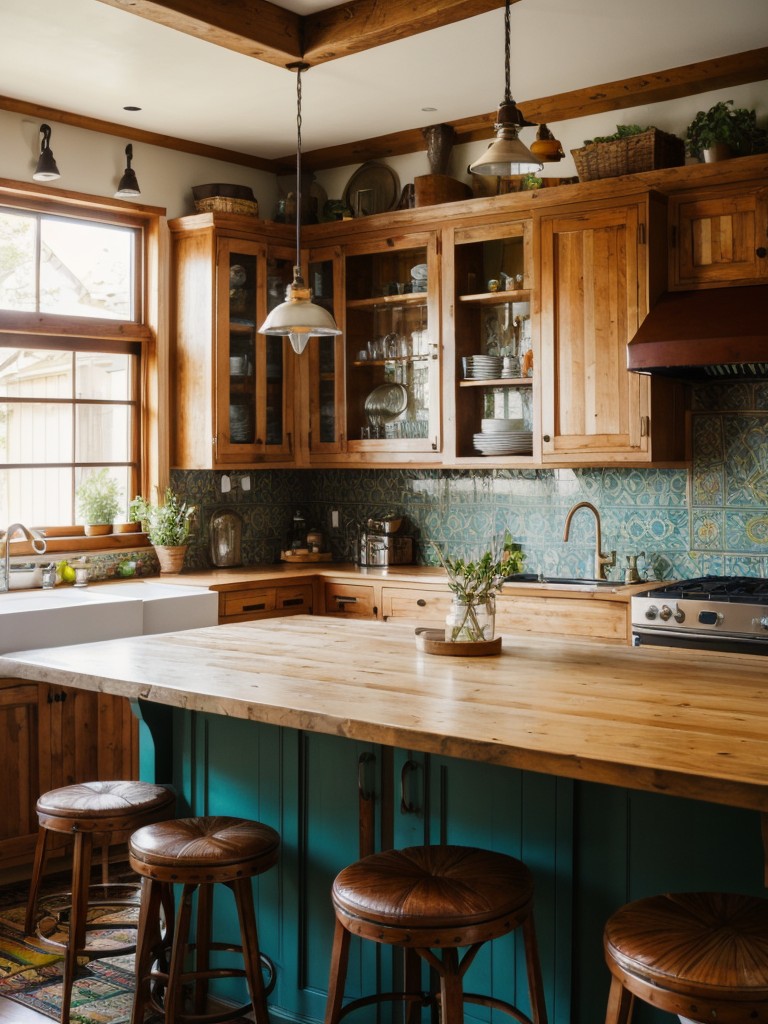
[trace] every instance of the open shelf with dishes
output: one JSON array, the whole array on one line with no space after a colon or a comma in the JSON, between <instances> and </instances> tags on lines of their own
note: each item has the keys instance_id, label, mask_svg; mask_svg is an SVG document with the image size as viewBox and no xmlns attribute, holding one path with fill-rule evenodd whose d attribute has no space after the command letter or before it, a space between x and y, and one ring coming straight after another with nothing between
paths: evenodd
<instances>
[{"instance_id":1,"label":"open shelf with dishes","mask_svg":"<svg viewBox=\"0 0 768 1024\"><path fill-rule=\"evenodd\" d=\"M534 375L531 309L530 226L527 221L516 221L509 224L477 227L456 231L454 237L454 266L456 377L456 453L458 458L496 457L533 458Z\"/></svg>"}]
</instances>

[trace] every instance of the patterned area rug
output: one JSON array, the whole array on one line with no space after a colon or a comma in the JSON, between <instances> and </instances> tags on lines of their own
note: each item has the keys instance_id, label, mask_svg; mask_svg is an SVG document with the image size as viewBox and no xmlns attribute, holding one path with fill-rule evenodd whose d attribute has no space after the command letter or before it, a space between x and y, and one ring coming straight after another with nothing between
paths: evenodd
<instances>
[{"instance_id":1,"label":"patterned area rug","mask_svg":"<svg viewBox=\"0 0 768 1024\"><path fill-rule=\"evenodd\" d=\"M47 948L40 940L24 934L26 886L10 886L0 889L0 996L8 998L52 1019L60 1020L62 976L60 954ZM127 1024L130 1020L134 987L133 954L121 954L83 963L74 983L70 1017L72 1024ZM134 941L136 932L125 923L135 919L137 908L104 906L89 912L89 921L97 927L89 930L88 945L108 949L117 949ZM40 927L45 935L55 939L64 937L56 928L54 913L44 915ZM55 912L58 904L49 892L42 897L43 905ZM154 1024L162 1019L158 1016L150 1016L145 1024ZM234 1024L254 1024L250 1020L239 1018Z\"/></svg>"}]
</instances>

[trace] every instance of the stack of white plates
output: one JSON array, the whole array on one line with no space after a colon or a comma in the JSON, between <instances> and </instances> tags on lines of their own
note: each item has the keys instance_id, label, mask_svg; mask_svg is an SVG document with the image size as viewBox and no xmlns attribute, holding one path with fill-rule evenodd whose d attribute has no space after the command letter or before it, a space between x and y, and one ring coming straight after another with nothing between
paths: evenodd
<instances>
[{"instance_id":1,"label":"stack of white plates","mask_svg":"<svg viewBox=\"0 0 768 1024\"><path fill-rule=\"evenodd\" d=\"M498 379L501 375L503 361L501 357L482 355L467 356L463 361L464 371L466 379Z\"/></svg>"},{"instance_id":2,"label":"stack of white plates","mask_svg":"<svg viewBox=\"0 0 768 1024\"><path fill-rule=\"evenodd\" d=\"M473 435L473 447L482 454L487 456L516 455L532 455L532 431L510 430L505 432L498 431L491 433L481 432Z\"/></svg>"}]
</instances>

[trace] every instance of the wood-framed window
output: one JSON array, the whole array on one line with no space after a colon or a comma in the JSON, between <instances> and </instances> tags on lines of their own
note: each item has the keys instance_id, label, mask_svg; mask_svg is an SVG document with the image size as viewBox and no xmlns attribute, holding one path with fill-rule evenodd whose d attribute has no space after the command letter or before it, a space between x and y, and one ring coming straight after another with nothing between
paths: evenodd
<instances>
[{"instance_id":1,"label":"wood-framed window","mask_svg":"<svg viewBox=\"0 0 768 1024\"><path fill-rule=\"evenodd\" d=\"M118 518L125 518L131 498L147 489L148 408L157 392L157 351L152 295L157 293L157 257L160 211L65 193L54 196L23 184L0 182L0 529L15 521L61 534L79 535L76 492L85 477L106 468L119 485L122 505Z\"/></svg>"}]
</instances>

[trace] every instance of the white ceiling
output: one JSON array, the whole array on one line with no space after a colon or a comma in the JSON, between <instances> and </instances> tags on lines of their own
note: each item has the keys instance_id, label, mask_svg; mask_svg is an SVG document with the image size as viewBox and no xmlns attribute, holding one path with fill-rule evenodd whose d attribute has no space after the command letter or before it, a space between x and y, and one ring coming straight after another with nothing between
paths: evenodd
<instances>
[{"instance_id":1,"label":"white ceiling","mask_svg":"<svg viewBox=\"0 0 768 1024\"><path fill-rule=\"evenodd\" d=\"M282 157L295 151L295 77L292 73L167 28L95 0L0 0L0 95L128 126L266 158ZM524 101L768 45L768 0L603 0L522 0L512 6L512 93L522 107ZM303 143L306 151L493 111L503 96L503 10L502 9L312 68L303 78ZM303 15L334 6L330 0L280 0L279 5ZM141 106L140 112L126 113L125 105Z\"/></svg>"}]
</instances>

